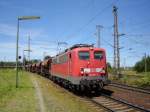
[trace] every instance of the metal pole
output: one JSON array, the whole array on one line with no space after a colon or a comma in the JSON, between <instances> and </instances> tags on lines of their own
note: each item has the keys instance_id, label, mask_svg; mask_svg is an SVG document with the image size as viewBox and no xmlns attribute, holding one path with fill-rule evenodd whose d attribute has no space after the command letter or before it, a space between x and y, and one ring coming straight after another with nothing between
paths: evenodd
<instances>
[{"instance_id":1,"label":"metal pole","mask_svg":"<svg viewBox=\"0 0 150 112\"><path fill-rule=\"evenodd\" d=\"M101 46L100 33L100 29L104 27L100 25L96 25L97 33L97 47L100 48Z\"/></svg>"},{"instance_id":2,"label":"metal pole","mask_svg":"<svg viewBox=\"0 0 150 112\"><path fill-rule=\"evenodd\" d=\"M20 87L19 86L19 84L18 79L19 81L18 72L18 49L19 35L19 18L17 21L17 32L16 45L16 88Z\"/></svg>"},{"instance_id":3,"label":"metal pole","mask_svg":"<svg viewBox=\"0 0 150 112\"><path fill-rule=\"evenodd\" d=\"M116 27L115 29L116 25L115 16L116 9L117 8L113 7L114 21L114 71L116 75L117 67L116 68L117 63L115 62L117 62L116 57L116 50L117 52L116 47Z\"/></svg>"},{"instance_id":4,"label":"metal pole","mask_svg":"<svg viewBox=\"0 0 150 112\"><path fill-rule=\"evenodd\" d=\"M4 67L7 66L6 57L5 55L4 58Z\"/></svg>"},{"instance_id":5,"label":"metal pole","mask_svg":"<svg viewBox=\"0 0 150 112\"><path fill-rule=\"evenodd\" d=\"M126 58L124 58L124 71L126 68Z\"/></svg>"},{"instance_id":6,"label":"metal pole","mask_svg":"<svg viewBox=\"0 0 150 112\"><path fill-rule=\"evenodd\" d=\"M25 67L26 62L25 64L26 60L25 51L27 50L23 50L23 67Z\"/></svg>"},{"instance_id":7,"label":"metal pole","mask_svg":"<svg viewBox=\"0 0 150 112\"><path fill-rule=\"evenodd\" d=\"M57 52L59 55L60 50L59 49L59 41L57 44Z\"/></svg>"},{"instance_id":8,"label":"metal pole","mask_svg":"<svg viewBox=\"0 0 150 112\"><path fill-rule=\"evenodd\" d=\"M147 71L147 63L146 59L147 57L145 52L145 74Z\"/></svg>"},{"instance_id":9,"label":"metal pole","mask_svg":"<svg viewBox=\"0 0 150 112\"><path fill-rule=\"evenodd\" d=\"M23 61L23 68L25 64L24 63L24 49L23 52L23 59L22 57Z\"/></svg>"},{"instance_id":10,"label":"metal pole","mask_svg":"<svg viewBox=\"0 0 150 112\"><path fill-rule=\"evenodd\" d=\"M28 37L28 60L30 64L30 34Z\"/></svg>"},{"instance_id":11,"label":"metal pole","mask_svg":"<svg viewBox=\"0 0 150 112\"><path fill-rule=\"evenodd\" d=\"M45 59L46 53L47 52L43 52L43 61Z\"/></svg>"},{"instance_id":12,"label":"metal pole","mask_svg":"<svg viewBox=\"0 0 150 112\"><path fill-rule=\"evenodd\" d=\"M23 17L18 17L17 22L17 33L16 46L16 88L18 88L19 84L18 70L18 57L19 59L18 54L18 49L19 35L19 20L23 20L36 19L40 19L40 17L38 16L21 16Z\"/></svg>"},{"instance_id":13,"label":"metal pole","mask_svg":"<svg viewBox=\"0 0 150 112\"><path fill-rule=\"evenodd\" d=\"M100 25L98 25L96 26L97 30L97 47L100 48Z\"/></svg>"},{"instance_id":14,"label":"metal pole","mask_svg":"<svg viewBox=\"0 0 150 112\"><path fill-rule=\"evenodd\" d=\"M117 7L115 6L113 7L114 19L114 60L115 74L116 72L118 76L119 75L120 78L120 56L119 45L119 41L118 26L118 20Z\"/></svg>"}]
</instances>

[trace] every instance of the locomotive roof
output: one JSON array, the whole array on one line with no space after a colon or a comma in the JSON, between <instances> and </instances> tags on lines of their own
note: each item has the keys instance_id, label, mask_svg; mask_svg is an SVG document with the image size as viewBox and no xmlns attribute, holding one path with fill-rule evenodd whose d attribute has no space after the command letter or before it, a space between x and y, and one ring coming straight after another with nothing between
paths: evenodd
<instances>
[{"instance_id":1,"label":"locomotive roof","mask_svg":"<svg viewBox=\"0 0 150 112\"><path fill-rule=\"evenodd\" d=\"M88 45L90 44L76 44L71 47L60 53L55 56L58 56L70 50L72 50L76 48L89 47L94 47L94 44Z\"/></svg>"},{"instance_id":2,"label":"locomotive roof","mask_svg":"<svg viewBox=\"0 0 150 112\"><path fill-rule=\"evenodd\" d=\"M92 45L86 44L77 44L73 45L73 46L69 48L71 50L76 48L87 47L94 47L93 43Z\"/></svg>"}]
</instances>

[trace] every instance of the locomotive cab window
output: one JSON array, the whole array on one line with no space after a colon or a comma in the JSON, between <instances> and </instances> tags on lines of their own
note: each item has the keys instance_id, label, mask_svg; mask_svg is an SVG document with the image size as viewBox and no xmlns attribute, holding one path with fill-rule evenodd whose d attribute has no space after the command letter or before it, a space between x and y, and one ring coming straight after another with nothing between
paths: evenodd
<instances>
[{"instance_id":1,"label":"locomotive cab window","mask_svg":"<svg viewBox=\"0 0 150 112\"><path fill-rule=\"evenodd\" d=\"M101 51L95 51L94 54L94 59L102 59L103 57L103 52Z\"/></svg>"},{"instance_id":2,"label":"locomotive cab window","mask_svg":"<svg viewBox=\"0 0 150 112\"><path fill-rule=\"evenodd\" d=\"M84 60L88 60L90 56L89 52L87 51L80 51L79 54L79 59Z\"/></svg>"}]
</instances>

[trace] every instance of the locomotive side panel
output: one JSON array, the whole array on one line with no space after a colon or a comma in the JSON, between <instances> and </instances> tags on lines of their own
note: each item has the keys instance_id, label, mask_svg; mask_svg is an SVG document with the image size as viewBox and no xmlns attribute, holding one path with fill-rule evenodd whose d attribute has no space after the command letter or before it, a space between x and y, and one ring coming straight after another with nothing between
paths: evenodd
<instances>
[{"instance_id":1,"label":"locomotive side panel","mask_svg":"<svg viewBox=\"0 0 150 112\"><path fill-rule=\"evenodd\" d=\"M69 63L68 62L69 58L68 53L64 53L63 55L57 56L52 59L51 70L51 74L57 76L64 78L68 76L69 74Z\"/></svg>"}]
</instances>

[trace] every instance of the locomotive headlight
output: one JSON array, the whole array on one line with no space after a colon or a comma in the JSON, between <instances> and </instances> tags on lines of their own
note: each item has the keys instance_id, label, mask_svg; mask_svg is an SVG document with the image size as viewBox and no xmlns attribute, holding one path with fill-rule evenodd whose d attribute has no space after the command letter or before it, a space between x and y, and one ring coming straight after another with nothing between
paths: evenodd
<instances>
[{"instance_id":1,"label":"locomotive headlight","mask_svg":"<svg viewBox=\"0 0 150 112\"><path fill-rule=\"evenodd\" d=\"M80 68L80 73L83 74L84 74L84 68Z\"/></svg>"},{"instance_id":2,"label":"locomotive headlight","mask_svg":"<svg viewBox=\"0 0 150 112\"><path fill-rule=\"evenodd\" d=\"M81 71L81 75L82 74L85 72Z\"/></svg>"},{"instance_id":3,"label":"locomotive headlight","mask_svg":"<svg viewBox=\"0 0 150 112\"><path fill-rule=\"evenodd\" d=\"M90 68L84 68L84 73L90 73Z\"/></svg>"}]
</instances>

